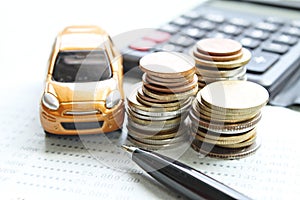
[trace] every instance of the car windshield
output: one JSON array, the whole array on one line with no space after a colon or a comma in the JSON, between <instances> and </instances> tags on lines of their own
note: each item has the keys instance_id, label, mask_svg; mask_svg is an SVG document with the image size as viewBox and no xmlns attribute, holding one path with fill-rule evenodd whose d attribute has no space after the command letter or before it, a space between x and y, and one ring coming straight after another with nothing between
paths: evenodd
<instances>
[{"instance_id":1,"label":"car windshield","mask_svg":"<svg viewBox=\"0 0 300 200\"><path fill-rule=\"evenodd\" d=\"M60 82L91 82L100 81L108 79L112 77L112 73L110 65L105 51L101 51L97 50L98 51L63 51L58 54L55 63L53 71L53 80Z\"/></svg>"}]
</instances>

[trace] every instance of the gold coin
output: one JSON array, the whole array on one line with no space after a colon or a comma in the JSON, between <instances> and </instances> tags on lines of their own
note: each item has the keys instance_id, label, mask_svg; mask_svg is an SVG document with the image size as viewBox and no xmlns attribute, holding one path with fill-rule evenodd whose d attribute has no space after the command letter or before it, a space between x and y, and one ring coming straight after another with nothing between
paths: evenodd
<instances>
[{"instance_id":1,"label":"gold coin","mask_svg":"<svg viewBox=\"0 0 300 200\"><path fill-rule=\"evenodd\" d=\"M196 116L195 116L193 112L190 112L189 115L192 122L192 125L201 127L210 131L217 132L224 134L235 134L239 133L246 132L254 128L260 120L261 118L261 114L259 113L258 115L251 119L246 121L235 123L225 123L213 121L207 121Z\"/></svg>"},{"instance_id":2,"label":"gold coin","mask_svg":"<svg viewBox=\"0 0 300 200\"><path fill-rule=\"evenodd\" d=\"M173 78L180 77L191 74L195 71L195 62L192 57L189 56L185 54L176 52L157 52L149 54L148 54L140 59L140 68L143 72L160 77L165 78Z\"/></svg>"},{"instance_id":3,"label":"gold coin","mask_svg":"<svg viewBox=\"0 0 300 200\"><path fill-rule=\"evenodd\" d=\"M269 96L267 90L263 87L255 83L247 81L220 81L209 84L200 91L201 102L210 108L214 110L223 111L234 113L234 112L239 113L242 111L249 112L254 112L260 109L267 104Z\"/></svg>"},{"instance_id":4,"label":"gold coin","mask_svg":"<svg viewBox=\"0 0 300 200\"><path fill-rule=\"evenodd\" d=\"M179 83L184 84L189 84L189 83L194 81L194 76L195 72L194 72L185 76L177 77L167 78L163 78L152 75L145 73L143 74L146 74L146 81L147 79L149 83L158 84L156 85L174 86L178 86Z\"/></svg>"},{"instance_id":5,"label":"gold coin","mask_svg":"<svg viewBox=\"0 0 300 200\"><path fill-rule=\"evenodd\" d=\"M173 101L164 100L160 100L150 97L145 94L144 93L142 89L142 84L140 88L138 88L137 92L137 96L144 100L145 101L153 103L163 103L161 104L174 103L175 105L179 105L181 104L179 103L183 101Z\"/></svg>"},{"instance_id":6,"label":"gold coin","mask_svg":"<svg viewBox=\"0 0 300 200\"><path fill-rule=\"evenodd\" d=\"M163 139L168 139L176 137L177 135L181 135L183 133L182 129L177 129L179 128L168 130L170 131L164 131L156 132L152 131L148 132L144 130L140 130L133 127L129 125L127 125L127 128L130 135L134 135L136 137L148 139L158 140Z\"/></svg>"},{"instance_id":7,"label":"gold coin","mask_svg":"<svg viewBox=\"0 0 300 200\"><path fill-rule=\"evenodd\" d=\"M197 68L199 66L203 66L215 68L232 69L242 66L246 65L249 62L251 58L251 52L248 50L244 48L242 50L243 54L244 55L240 58L236 60L228 61L209 61L201 59L194 57L196 64ZM193 54L192 50L190 53L191 54Z\"/></svg>"},{"instance_id":8,"label":"gold coin","mask_svg":"<svg viewBox=\"0 0 300 200\"><path fill-rule=\"evenodd\" d=\"M239 75L240 74L245 74L246 72L246 67L242 66L237 68L232 69L228 69L212 68L211 67L209 68L201 66L198 66L196 69L196 73L198 76L202 76L214 78L215 77L225 77L223 78L230 77L234 77Z\"/></svg>"},{"instance_id":9,"label":"gold coin","mask_svg":"<svg viewBox=\"0 0 300 200\"><path fill-rule=\"evenodd\" d=\"M128 120L134 121L135 122L141 125L150 126L159 127L163 127L169 125L177 126L182 120L182 118L180 117L172 118L174 119L163 120L157 121L159 120L148 120L140 119L134 116L130 116Z\"/></svg>"},{"instance_id":10,"label":"gold coin","mask_svg":"<svg viewBox=\"0 0 300 200\"><path fill-rule=\"evenodd\" d=\"M140 114L131 110L132 109L128 108L126 110L128 116L130 116L128 117L133 116L140 119L149 120L155 120L159 121L164 120L172 119L177 117L181 115L173 116L156 116L154 117Z\"/></svg>"},{"instance_id":11,"label":"gold coin","mask_svg":"<svg viewBox=\"0 0 300 200\"><path fill-rule=\"evenodd\" d=\"M256 138L256 134L255 134L247 140L239 143L231 144L223 144L217 145L224 148L229 148L233 149L245 147L252 145L255 142Z\"/></svg>"},{"instance_id":12,"label":"gold coin","mask_svg":"<svg viewBox=\"0 0 300 200\"><path fill-rule=\"evenodd\" d=\"M178 107L178 109L179 109L185 105L190 102L190 99L185 100L181 101L177 101L168 103L155 103L145 100L138 95L136 97L139 102L145 105L153 107L165 107L163 108L170 107Z\"/></svg>"},{"instance_id":13,"label":"gold coin","mask_svg":"<svg viewBox=\"0 0 300 200\"><path fill-rule=\"evenodd\" d=\"M198 85L194 85L196 86L191 90L186 92L174 94L168 94L160 93L150 90L143 86L142 89L144 93L145 94L153 98L165 101L178 101L183 100L195 95L198 91Z\"/></svg>"},{"instance_id":14,"label":"gold coin","mask_svg":"<svg viewBox=\"0 0 300 200\"><path fill-rule=\"evenodd\" d=\"M168 112L175 111L181 108L179 106L169 107L153 107L142 104L137 100L137 92L135 89L127 98L127 102L129 107L134 107L140 110L146 111L149 112Z\"/></svg>"},{"instance_id":15,"label":"gold coin","mask_svg":"<svg viewBox=\"0 0 300 200\"><path fill-rule=\"evenodd\" d=\"M233 144L240 143L247 140L255 135L256 135L256 128L254 128L251 130L247 132L234 135L230 135L222 134L215 132L209 131L205 129L199 128L192 128L192 133L193 135L197 135L199 138L196 139L206 142L220 145ZM214 143L217 142L219 143Z\"/></svg>"},{"instance_id":16,"label":"gold coin","mask_svg":"<svg viewBox=\"0 0 300 200\"><path fill-rule=\"evenodd\" d=\"M198 58L201 59L209 61L230 61L235 60L241 58L243 54L241 50L236 53L236 54L225 56L215 56L211 55L208 53L203 52L199 52L196 46L195 46L193 50L193 55Z\"/></svg>"},{"instance_id":17,"label":"gold coin","mask_svg":"<svg viewBox=\"0 0 300 200\"><path fill-rule=\"evenodd\" d=\"M136 129L148 131L154 131L158 132L163 131L167 131L172 130L179 127L181 125L179 124L172 124L160 126L143 125L135 122L131 120L128 120L128 125L135 127Z\"/></svg>"},{"instance_id":18,"label":"gold coin","mask_svg":"<svg viewBox=\"0 0 300 200\"><path fill-rule=\"evenodd\" d=\"M220 38L208 38L206 39L202 39L197 42L195 46L199 52L207 54L214 56L227 56L234 55L238 53L239 53L242 48L242 45L238 42L234 40L230 39Z\"/></svg>"},{"instance_id":19,"label":"gold coin","mask_svg":"<svg viewBox=\"0 0 300 200\"><path fill-rule=\"evenodd\" d=\"M143 86L149 89L150 90L163 93L170 93L172 94L177 93L181 93L186 92L194 88L198 81L198 79L196 75L194 75L194 81L188 84L181 84L181 86L173 87L166 87L161 84L162 85L157 85L151 84L145 80L143 78Z\"/></svg>"},{"instance_id":20,"label":"gold coin","mask_svg":"<svg viewBox=\"0 0 300 200\"><path fill-rule=\"evenodd\" d=\"M194 140L191 145L194 150L204 155L216 158L227 159L238 159L243 158L254 153L258 150L261 145L261 141L259 139L255 139L257 140L251 145L246 147L234 149L227 148L223 148L218 146L207 143L204 143L198 140Z\"/></svg>"},{"instance_id":21,"label":"gold coin","mask_svg":"<svg viewBox=\"0 0 300 200\"><path fill-rule=\"evenodd\" d=\"M138 141L145 144L161 145L165 145L168 144L181 142L185 140L186 140L187 136L183 134L181 135L179 135L179 136L167 139L161 139L157 140L149 139L144 138L136 137L133 135L129 135L129 136Z\"/></svg>"}]
</instances>

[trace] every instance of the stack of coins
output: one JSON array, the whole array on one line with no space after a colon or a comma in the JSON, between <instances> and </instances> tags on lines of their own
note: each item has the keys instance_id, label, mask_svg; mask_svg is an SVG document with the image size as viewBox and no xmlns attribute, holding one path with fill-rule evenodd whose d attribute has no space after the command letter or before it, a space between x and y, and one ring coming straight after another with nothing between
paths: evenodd
<instances>
[{"instance_id":1,"label":"stack of coins","mask_svg":"<svg viewBox=\"0 0 300 200\"><path fill-rule=\"evenodd\" d=\"M246 69L244 66L249 62L251 58L251 54L249 50L242 48L242 45L238 42L230 39L220 38L206 38L208 39L203 39L197 42L190 52L196 62L196 66L197 68L196 72L198 76L198 81L199 89L203 88L207 84L217 81L230 80L246 80Z\"/></svg>"},{"instance_id":2,"label":"stack of coins","mask_svg":"<svg viewBox=\"0 0 300 200\"><path fill-rule=\"evenodd\" d=\"M144 73L142 78L142 82L127 98L127 106L128 122L127 126L128 132L128 139L133 143L139 146L150 149L156 149L173 146L187 139L183 130L185 127L183 121L186 117L191 104L191 96L195 96L198 90L197 77L195 74L195 63L192 58L183 54L171 52L157 52L144 56L140 61L140 68Z\"/></svg>"},{"instance_id":3,"label":"stack of coins","mask_svg":"<svg viewBox=\"0 0 300 200\"><path fill-rule=\"evenodd\" d=\"M192 146L198 152L214 157L233 159L243 157L254 152L259 148L260 144L259 138L257 138L257 131L256 127L261 118L261 108L267 104L269 96L267 90L261 86L255 83L246 81L220 81L209 84L199 91L193 102L189 116L191 120L191 133L193 137Z\"/></svg>"}]
</instances>

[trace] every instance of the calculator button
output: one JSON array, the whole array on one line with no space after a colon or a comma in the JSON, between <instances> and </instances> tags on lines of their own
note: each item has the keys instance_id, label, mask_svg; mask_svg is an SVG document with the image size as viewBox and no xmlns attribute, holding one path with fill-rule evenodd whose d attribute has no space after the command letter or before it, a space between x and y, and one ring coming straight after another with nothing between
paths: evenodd
<instances>
[{"instance_id":1,"label":"calculator button","mask_svg":"<svg viewBox=\"0 0 300 200\"><path fill-rule=\"evenodd\" d=\"M210 38L230 38L230 35L224 34L226 33L218 32L211 32L207 34L207 37Z\"/></svg>"},{"instance_id":2,"label":"calculator button","mask_svg":"<svg viewBox=\"0 0 300 200\"><path fill-rule=\"evenodd\" d=\"M242 31L242 29L234 25L223 25L219 27L219 31L226 33L226 34L235 35L235 36L240 34Z\"/></svg>"},{"instance_id":3,"label":"calculator button","mask_svg":"<svg viewBox=\"0 0 300 200\"><path fill-rule=\"evenodd\" d=\"M291 35L300 37L300 29L295 27L287 27L283 29L283 33L285 33Z\"/></svg>"},{"instance_id":4,"label":"calculator button","mask_svg":"<svg viewBox=\"0 0 300 200\"><path fill-rule=\"evenodd\" d=\"M169 33L160 31L155 31L151 32L152 33L146 35L144 38L144 39L153 41L157 43L161 43L166 41L172 36Z\"/></svg>"},{"instance_id":5,"label":"calculator button","mask_svg":"<svg viewBox=\"0 0 300 200\"><path fill-rule=\"evenodd\" d=\"M191 20L187 18L181 17L180 17L176 19L171 22L173 24L180 26L186 26L190 24Z\"/></svg>"},{"instance_id":6,"label":"calculator button","mask_svg":"<svg viewBox=\"0 0 300 200\"><path fill-rule=\"evenodd\" d=\"M224 16L215 14L210 14L208 15L204 15L203 18L209 21L217 23L223 23L225 20Z\"/></svg>"},{"instance_id":7,"label":"calculator button","mask_svg":"<svg viewBox=\"0 0 300 200\"><path fill-rule=\"evenodd\" d=\"M167 24L159 28L159 30L170 33L170 34L174 34L178 32L179 32L180 28L181 27L171 24Z\"/></svg>"},{"instance_id":8,"label":"calculator button","mask_svg":"<svg viewBox=\"0 0 300 200\"><path fill-rule=\"evenodd\" d=\"M169 51L182 52L183 50L183 48L179 46L171 44L161 44L163 45L159 45L155 47L155 51Z\"/></svg>"},{"instance_id":9,"label":"calculator button","mask_svg":"<svg viewBox=\"0 0 300 200\"><path fill-rule=\"evenodd\" d=\"M282 54L286 53L289 49L289 46L282 44L272 43L268 43L263 45L263 50L266 51L277 53Z\"/></svg>"},{"instance_id":10,"label":"calculator button","mask_svg":"<svg viewBox=\"0 0 300 200\"><path fill-rule=\"evenodd\" d=\"M209 31L215 29L216 25L215 27L215 24L209 21L203 20L198 20L192 23L193 26L203 30L207 30Z\"/></svg>"},{"instance_id":11,"label":"calculator button","mask_svg":"<svg viewBox=\"0 0 300 200\"><path fill-rule=\"evenodd\" d=\"M245 34L246 34L246 36L256 39L264 40L268 38L269 37L269 33L261 30L253 29L255 30L247 30Z\"/></svg>"},{"instance_id":12,"label":"calculator button","mask_svg":"<svg viewBox=\"0 0 300 200\"><path fill-rule=\"evenodd\" d=\"M129 45L129 48L139 51L148 51L153 48L156 44L154 41L147 40L143 39L140 39L135 41Z\"/></svg>"},{"instance_id":13,"label":"calculator button","mask_svg":"<svg viewBox=\"0 0 300 200\"><path fill-rule=\"evenodd\" d=\"M276 32L274 31L278 30L278 25L270 23L264 22L260 22L256 24L255 27L255 28L271 32Z\"/></svg>"},{"instance_id":14,"label":"calculator button","mask_svg":"<svg viewBox=\"0 0 300 200\"><path fill-rule=\"evenodd\" d=\"M262 73L266 71L268 69L279 59L279 55L277 54L265 52L255 52L252 56L252 58L250 62L246 65L247 71L253 72L256 73Z\"/></svg>"},{"instance_id":15,"label":"calculator button","mask_svg":"<svg viewBox=\"0 0 300 200\"><path fill-rule=\"evenodd\" d=\"M187 47L193 45L195 42L195 40L189 37L182 35L176 35L172 37L169 41L169 43L184 47Z\"/></svg>"},{"instance_id":16,"label":"calculator button","mask_svg":"<svg viewBox=\"0 0 300 200\"><path fill-rule=\"evenodd\" d=\"M240 40L240 42L243 46L244 47L248 48L253 49L257 48L260 44L260 42L262 41L258 40L252 38L247 37L243 38Z\"/></svg>"},{"instance_id":17,"label":"calculator button","mask_svg":"<svg viewBox=\"0 0 300 200\"><path fill-rule=\"evenodd\" d=\"M206 33L207 32L198 29L198 28L193 27L189 27L184 29L181 31L181 33L190 37L198 39L204 37L204 36Z\"/></svg>"},{"instance_id":18,"label":"calculator button","mask_svg":"<svg viewBox=\"0 0 300 200\"><path fill-rule=\"evenodd\" d=\"M250 22L241 18L231 18L228 22L231 24L238 26L244 27L245 28L250 26L251 24Z\"/></svg>"},{"instance_id":19,"label":"calculator button","mask_svg":"<svg viewBox=\"0 0 300 200\"><path fill-rule=\"evenodd\" d=\"M199 18L201 15L201 13L195 10L193 10L188 12L182 15L185 16L183 17L189 18L194 20Z\"/></svg>"},{"instance_id":20,"label":"calculator button","mask_svg":"<svg viewBox=\"0 0 300 200\"><path fill-rule=\"evenodd\" d=\"M275 37L273 41L275 42L289 45L293 45L297 43L298 39L297 37L292 36L284 34L282 35L278 35L280 36Z\"/></svg>"},{"instance_id":21,"label":"calculator button","mask_svg":"<svg viewBox=\"0 0 300 200\"><path fill-rule=\"evenodd\" d=\"M285 22L283 19L276 17L269 17L265 19L265 21L273 24L283 25Z\"/></svg>"},{"instance_id":22,"label":"calculator button","mask_svg":"<svg viewBox=\"0 0 300 200\"><path fill-rule=\"evenodd\" d=\"M291 23L291 25L295 27L300 28L300 20L293 20Z\"/></svg>"}]
</instances>

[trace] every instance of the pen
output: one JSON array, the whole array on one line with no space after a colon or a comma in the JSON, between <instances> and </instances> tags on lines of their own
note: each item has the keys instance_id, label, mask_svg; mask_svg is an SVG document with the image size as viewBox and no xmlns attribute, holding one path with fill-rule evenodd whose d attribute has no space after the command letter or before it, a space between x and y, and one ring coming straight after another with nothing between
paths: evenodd
<instances>
[{"instance_id":1,"label":"pen","mask_svg":"<svg viewBox=\"0 0 300 200\"><path fill-rule=\"evenodd\" d=\"M190 199L216 199L220 200L231 199L250 199L250 198L239 192L204 174L199 171L192 168L182 163L165 156L161 155L157 153L135 147L128 146L122 145L123 149L130 153L132 160L137 164L150 175L158 181L164 185L176 191L186 197Z\"/></svg>"}]
</instances>

